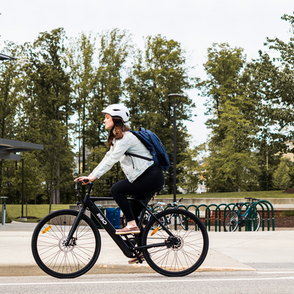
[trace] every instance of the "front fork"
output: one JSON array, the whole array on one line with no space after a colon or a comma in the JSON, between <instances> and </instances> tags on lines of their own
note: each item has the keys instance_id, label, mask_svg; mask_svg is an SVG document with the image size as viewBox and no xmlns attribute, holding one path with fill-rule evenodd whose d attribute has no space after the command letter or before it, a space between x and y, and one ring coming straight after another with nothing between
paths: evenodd
<instances>
[{"instance_id":1,"label":"front fork","mask_svg":"<svg viewBox=\"0 0 294 294\"><path fill-rule=\"evenodd\" d=\"M83 217L85 209L82 206L76 218L75 219L70 231L65 242L64 241L64 246L69 246L70 243L77 228L79 224Z\"/></svg>"}]
</instances>

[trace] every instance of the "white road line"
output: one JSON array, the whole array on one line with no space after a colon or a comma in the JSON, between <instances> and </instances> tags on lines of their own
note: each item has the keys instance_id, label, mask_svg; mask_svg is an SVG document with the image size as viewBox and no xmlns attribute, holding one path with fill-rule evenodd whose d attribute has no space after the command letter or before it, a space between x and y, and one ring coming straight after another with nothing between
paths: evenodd
<instances>
[{"instance_id":1,"label":"white road line","mask_svg":"<svg viewBox=\"0 0 294 294\"><path fill-rule=\"evenodd\" d=\"M43 285L68 285L91 284L128 284L137 283L135 284L142 283L170 283L177 282L175 283L200 282L217 282L240 281L262 281L271 280L269 281L278 280L294 280L294 276L290 277L260 278L247 277L249 278L238 278L220 279L222 278L216 279L180 279L176 279L170 280L172 279L158 280L159 279L153 280L140 280L136 281L132 280L114 281L81 281L59 282L48 282L28 283L0 283L0 286L20 286Z\"/></svg>"}]
</instances>

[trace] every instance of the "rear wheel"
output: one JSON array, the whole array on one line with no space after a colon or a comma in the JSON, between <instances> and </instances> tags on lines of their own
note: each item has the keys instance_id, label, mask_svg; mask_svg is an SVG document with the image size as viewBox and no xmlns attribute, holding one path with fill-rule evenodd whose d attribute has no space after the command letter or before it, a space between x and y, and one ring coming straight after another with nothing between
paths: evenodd
<instances>
[{"instance_id":1,"label":"rear wheel","mask_svg":"<svg viewBox=\"0 0 294 294\"><path fill-rule=\"evenodd\" d=\"M99 255L101 246L101 241L100 234L92 220L84 214L71 240L67 244L67 237L70 231L74 221L78 215L78 211L68 210L60 210L50 214L40 221L40 223L35 228L32 239L32 252L35 260L38 265L43 271L52 276L58 278L74 278L82 275L92 268L96 261Z\"/></svg>"},{"instance_id":2,"label":"rear wheel","mask_svg":"<svg viewBox=\"0 0 294 294\"><path fill-rule=\"evenodd\" d=\"M236 211L230 211L225 215L224 224L224 231L227 231L232 232L236 231L237 227L238 227L239 221L238 215Z\"/></svg>"},{"instance_id":3,"label":"rear wheel","mask_svg":"<svg viewBox=\"0 0 294 294\"><path fill-rule=\"evenodd\" d=\"M207 232L202 222L195 215L188 211L180 209L169 209L157 214L156 216L159 220L164 219L171 220L168 229L174 236L170 236L153 216L143 232L142 239L142 245L151 247L143 251L145 259L152 268L159 273L168 276L182 276L190 274L198 268L204 261L208 251L209 242ZM162 244L162 246L152 247L151 246L156 244ZM178 222L180 220L184 220L185 224L183 229L182 225L182 221Z\"/></svg>"}]
</instances>

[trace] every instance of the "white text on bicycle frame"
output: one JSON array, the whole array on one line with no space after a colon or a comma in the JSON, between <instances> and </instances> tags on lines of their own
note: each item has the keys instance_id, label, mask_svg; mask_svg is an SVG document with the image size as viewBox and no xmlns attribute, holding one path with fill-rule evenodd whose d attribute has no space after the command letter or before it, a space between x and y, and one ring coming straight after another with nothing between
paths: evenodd
<instances>
[{"instance_id":1,"label":"white text on bicycle frame","mask_svg":"<svg viewBox=\"0 0 294 294\"><path fill-rule=\"evenodd\" d=\"M102 224L106 225L107 223L107 222L99 212L97 215L97 216L102 223Z\"/></svg>"}]
</instances>

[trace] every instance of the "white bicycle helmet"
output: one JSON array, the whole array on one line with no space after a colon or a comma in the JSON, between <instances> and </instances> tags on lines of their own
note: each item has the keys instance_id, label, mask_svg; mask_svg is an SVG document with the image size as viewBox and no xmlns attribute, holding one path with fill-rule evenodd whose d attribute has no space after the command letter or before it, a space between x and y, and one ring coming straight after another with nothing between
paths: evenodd
<instances>
[{"instance_id":1,"label":"white bicycle helmet","mask_svg":"<svg viewBox=\"0 0 294 294\"><path fill-rule=\"evenodd\" d=\"M102 111L102 113L111 115L112 116L116 116L121 117L124 122L130 121L129 120L130 115L129 111L124 105L120 104L112 104L108 106L107 107L107 108Z\"/></svg>"}]
</instances>

